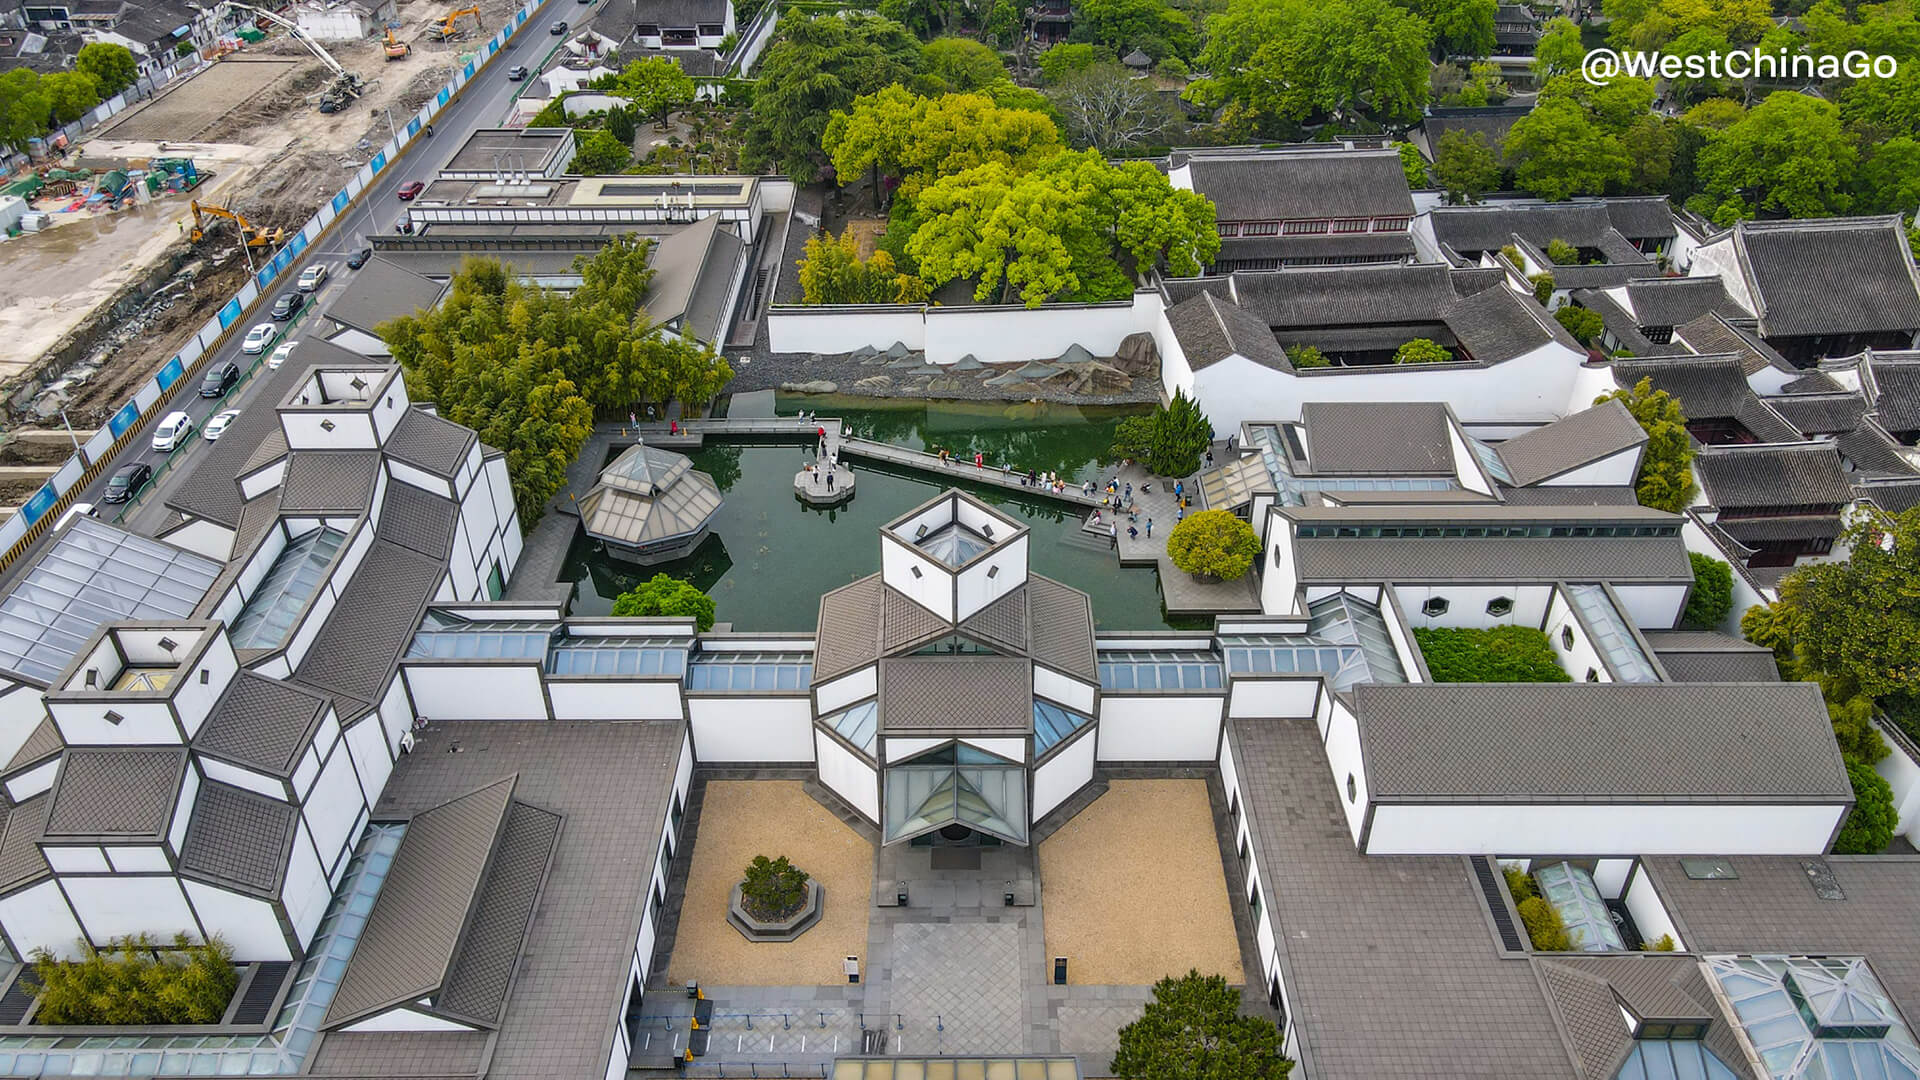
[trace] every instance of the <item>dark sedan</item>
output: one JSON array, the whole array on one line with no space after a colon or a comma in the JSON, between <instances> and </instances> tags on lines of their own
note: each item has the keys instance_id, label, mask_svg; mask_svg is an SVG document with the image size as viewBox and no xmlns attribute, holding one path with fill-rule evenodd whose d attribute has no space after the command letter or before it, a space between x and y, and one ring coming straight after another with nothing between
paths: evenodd
<instances>
[{"instance_id":1,"label":"dark sedan","mask_svg":"<svg viewBox=\"0 0 1920 1080\"><path fill-rule=\"evenodd\" d=\"M363 247L352 254L347 261L347 267L357 270L371 258L372 252L371 247Z\"/></svg>"},{"instance_id":2,"label":"dark sedan","mask_svg":"<svg viewBox=\"0 0 1920 1080\"><path fill-rule=\"evenodd\" d=\"M218 398L223 396L239 382L240 374L238 366L231 361L217 364L208 370L199 389L199 395L204 398Z\"/></svg>"},{"instance_id":3,"label":"dark sedan","mask_svg":"<svg viewBox=\"0 0 1920 1080\"><path fill-rule=\"evenodd\" d=\"M272 317L277 320L284 321L292 318L305 305L306 295L300 292L294 291L281 294L276 300L271 311Z\"/></svg>"},{"instance_id":4,"label":"dark sedan","mask_svg":"<svg viewBox=\"0 0 1920 1080\"><path fill-rule=\"evenodd\" d=\"M136 462L119 468L109 479L102 496L102 502L117 504L128 502L152 480L152 467L143 462Z\"/></svg>"}]
</instances>

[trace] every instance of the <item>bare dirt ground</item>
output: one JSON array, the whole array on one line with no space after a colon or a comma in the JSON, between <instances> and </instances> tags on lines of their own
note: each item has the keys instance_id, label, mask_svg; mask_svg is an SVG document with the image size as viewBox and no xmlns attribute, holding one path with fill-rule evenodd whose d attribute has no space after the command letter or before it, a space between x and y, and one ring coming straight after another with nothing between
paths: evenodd
<instances>
[{"instance_id":1,"label":"bare dirt ground","mask_svg":"<svg viewBox=\"0 0 1920 1080\"><path fill-rule=\"evenodd\" d=\"M80 150L91 161L115 145L144 145L149 156L165 141L167 154L213 162L217 178L194 194L200 201L236 209L257 225L296 229L392 136L389 121L399 127L444 84L462 57L484 43L518 5L512 0L480 0L482 30L465 16L454 41L434 42L427 29L458 4L413 0L402 4L396 37L413 45L411 56L388 62L380 37L325 45L339 63L365 80L364 95L343 113L321 115L315 101L331 78L325 66L281 30L265 42L218 62L154 101L132 110ZM9 390L48 350L162 260L189 257L211 260L193 283L152 308L128 317L104 356L76 390L69 412L75 423L91 423L123 402L130 392L178 349L245 280L245 264L229 234L221 234L189 253L181 221L188 217L185 199L171 197L91 222L74 222L0 247L0 391Z\"/></svg>"}]
</instances>

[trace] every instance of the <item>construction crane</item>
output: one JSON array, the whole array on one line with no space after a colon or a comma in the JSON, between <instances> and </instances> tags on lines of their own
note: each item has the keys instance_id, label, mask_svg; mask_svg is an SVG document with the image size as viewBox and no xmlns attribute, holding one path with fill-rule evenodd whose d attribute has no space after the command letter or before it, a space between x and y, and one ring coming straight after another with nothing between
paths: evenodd
<instances>
[{"instance_id":1,"label":"construction crane","mask_svg":"<svg viewBox=\"0 0 1920 1080\"><path fill-rule=\"evenodd\" d=\"M399 40L395 37L391 28L386 28L384 45L386 58L390 61L404 58L410 54L411 50L410 44Z\"/></svg>"},{"instance_id":2,"label":"construction crane","mask_svg":"<svg viewBox=\"0 0 1920 1080\"><path fill-rule=\"evenodd\" d=\"M452 11L438 23L430 27L429 31L437 41L445 41L453 38L457 30L457 20L464 15L473 15L476 29L484 29L479 7L469 7Z\"/></svg>"},{"instance_id":3,"label":"construction crane","mask_svg":"<svg viewBox=\"0 0 1920 1080\"><path fill-rule=\"evenodd\" d=\"M321 46L300 30L294 22L270 11L234 0L226 0L226 6L248 12L288 29L291 37L298 41L323 62L335 77L334 83L321 97L321 112L335 112L360 95L362 86L361 78L349 71Z\"/></svg>"},{"instance_id":4,"label":"construction crane","mask_svg":"<svg viewBox=\"0 0 1920 1080\"><path fill-rule=\"evenodd\" d=\"M232 221L239 230L247 247L276 248L284 239L284 229L267 229L254 226L241 214L226 208L201 204L196 201L190 203L194 218L194 226L190 235L191 242L199 243L209 235L212 223L208 219Z\"/></svg>"}]
</instances>

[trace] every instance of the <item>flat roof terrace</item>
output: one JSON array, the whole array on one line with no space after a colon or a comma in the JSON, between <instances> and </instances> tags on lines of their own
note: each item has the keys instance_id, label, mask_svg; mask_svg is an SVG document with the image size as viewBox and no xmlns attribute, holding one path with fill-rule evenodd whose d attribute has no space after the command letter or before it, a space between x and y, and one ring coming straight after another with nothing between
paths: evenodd
<instances>
[{"instance_id":1,"label":"flat roof terrace","mask_svg":"<svg viewBox=\"0 0 1920 1080\"><path fill-rule=\"evenodd\" d=\"M443 206L509 208L572 208L654 210L666 208L714 211L750 208L756 196L757 177L691 176L618 176L597 177L533 178L523 183L501 183L495 180L436 179L412 202L414 212Z\"/></svg>"}]
</instances>

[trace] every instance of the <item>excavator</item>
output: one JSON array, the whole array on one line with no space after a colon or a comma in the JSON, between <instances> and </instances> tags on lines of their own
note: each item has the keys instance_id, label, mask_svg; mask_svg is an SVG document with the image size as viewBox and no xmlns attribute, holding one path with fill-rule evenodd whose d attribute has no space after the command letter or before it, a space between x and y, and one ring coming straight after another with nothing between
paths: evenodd
<instances>
[{"instance_id":1,"label":"excavator","mask_svg":"<svg viewBox=\"0 0 1920 1080\"><path fill-rule=\"evenodd\" d=\"M332 113L341 111L362 94L364 83L358 75L347 70L323 47L299 30L296 23L277 14L236 0L226 0L224 6L253 13L259 18L288 29L291 37L304 46L325 64L334 77L334 82L320 95L319 112Z\"/></svg>"},{"instance_id":2,"label":"excavator","mask_svg":"<svg viewBox=\"0 0 1920 1080\"><path fill-rule=\"evenodd\" d=\"M223 219L233 222L240 232L248 247L277 248L285 239L285 229L267 229L254 226L243 215L226 208L201 204L196 201L190 203L194 218L194 226L190 235L191 242L199 243L208 236L214 224Z\"/></svg>"},{"instance_id":3,"label":"excavator","mask_svg":"<svg viewBox=\"0 0 1920 1080\"><path fill-rule=\"evenodd\" d=\"M391 27L385 29L385 40L384 44L386 59L390 61L406 58L410 53L412 48L409 43L403 42L396 38Z\"/></svg>"},{"instance_id":4,"label":"excavator","mask_svg":"<svg viewBox=\"0 0 1920 1080\"><path fill-rule=\"evenodd\" d=\"M458 27L458 19L463 15L474 15L475 29L484 29L479 7L469 7L452 11L439 22L429 28L429 33L438 41L454 40Z\"/></svg>"}]
</instances>

